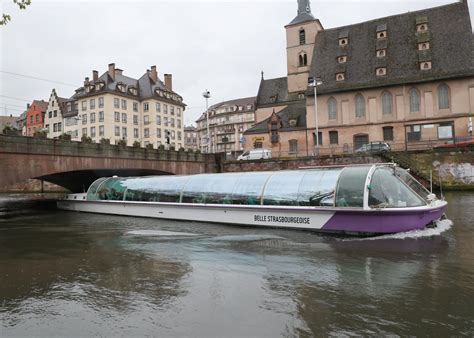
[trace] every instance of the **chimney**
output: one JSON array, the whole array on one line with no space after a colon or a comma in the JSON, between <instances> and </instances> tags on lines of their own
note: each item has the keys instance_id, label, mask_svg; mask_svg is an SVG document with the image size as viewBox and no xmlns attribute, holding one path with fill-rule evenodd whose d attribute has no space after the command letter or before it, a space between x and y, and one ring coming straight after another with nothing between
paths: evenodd
<instances>
[{"instance_id":1,"label":"chimney","mask_svg":"<svg viewBox=\"0 0 474 338\"><path fill-rule=\"evenodd\" d=\"M98 72L97 70L93 70L92 73L93 74L92 78L94 82L98 80Z\"/></svg>"},{"instance_id":2,"label":"chimney","mask_svg":"<svg viewBox=\"0 0 474 338\"><path fill-rule=\"evenodd\" d=\"M115 68L115 75L122 75L123 70L118 68Z\"/></svg>"},{"instance_id":3,"label":"chimney","mask_svg":"<svg viewBox=\"0 0 474 338\"><path fill-rule=\"evenodd\" d=\"M108 66L108 73L109 77L111 77L114 81L115 79L115 65L114 63L110 63Z\"/></svg>"},{"instance_id":4,"label":"chimney","mask_svg":"<svg viewBox=\"0 0 474 338\"><path fill-rule=\"evenodd\" d=\"M87 77L85 77L84 84L85 87L89 82L89 78Z\"/></svg>"},{"instance_id":5,"label":"chimney","mask_svg":"<svg viewBox=\"0 0 474 338\"><path fill-rule=\"evenodd\" d=\"M165 84L165 88L170 91L172 91L172 74L164 74Z\"/></svg>"},{"instance_id":6,"label":"chimney","mask_svg":"<svg viewBox=\"0 0 474 338\"><path fill-rule=\"evenodd\" d=\"M30 104L28 102L27 104L27 109L31 108L30 107Z\"/></svg>"},{"instance_id":7,"label":"chimney","mask_svg":"<svg viewBox=\"0 0 474 338\"><path fill-rule=\"evenodd\" d=\"M154 66L151 66L151 69L150 78L156 83L158 79L156 67L156 65L152 65Z\"/></svg>"}]
</instances>

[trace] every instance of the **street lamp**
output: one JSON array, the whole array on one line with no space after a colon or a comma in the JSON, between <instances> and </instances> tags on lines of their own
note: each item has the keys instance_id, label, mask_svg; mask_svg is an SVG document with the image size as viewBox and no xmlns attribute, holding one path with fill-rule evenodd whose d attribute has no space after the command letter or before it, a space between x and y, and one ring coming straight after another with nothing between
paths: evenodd
<instances>
[{"instance_id":1,"label":"street lamp","mask_svg":"<svg viewBox=\"0 0 474 338\"><path fill-rule=\"evenodd\" d=\"M318 120L317 99L317 86L322 85L323 83L320 78L316 77L314 78L309 78L308 80L308 84L309 86L314 88L314 99L315 127L315 138L316 142L315 147L315 156L319 156L319 125Z\"/></svg>"},{"instance_id":2,"label":"street lamp","mask_svg":"<svg viewBox=\"0 0 474 338\"><path fill-rule=\"evenodd\" d=\"M203 96L206 100L206 115L207 133L207 142L208 152L211 152L211 147L210 143L211 143L209 127L209 115L208 104L208 100L211 96L210 91L208 91L207 89L203 92Z\"/></svg>"}]
</instances>

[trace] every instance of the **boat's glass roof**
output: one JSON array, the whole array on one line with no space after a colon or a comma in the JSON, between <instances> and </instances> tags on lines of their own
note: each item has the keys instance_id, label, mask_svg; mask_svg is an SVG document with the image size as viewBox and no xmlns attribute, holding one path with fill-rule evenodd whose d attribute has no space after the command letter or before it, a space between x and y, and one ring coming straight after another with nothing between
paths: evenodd
<instances>
[{"instance_id":1,"label":"boat's glass roof","mask_svg":"<svg viewBox=\"0 0 474 338\"><path fill-rule=\"evenodd\" d=\"M268 172L252 172L192 175L186 176L155 176L122 178L116 177L99 179L92 184L87 193L87 200L115 200L158 202L259 205L306 206L341 207L363 207L366 188L367 176L374 165L361 165L363 166L336 167ZM378 207L382 205L405 206L413 206L420 205L420 197L400 177L401 173L395 176L395 170L382 166L386 171L378 173L377 169L370 185L373 207ZM389 183L383 184L387 180L399 190L392 190L392 195L388 196L385 190ZM385 176L392 175L394 180Z\"/></svg>"}]
</instances>

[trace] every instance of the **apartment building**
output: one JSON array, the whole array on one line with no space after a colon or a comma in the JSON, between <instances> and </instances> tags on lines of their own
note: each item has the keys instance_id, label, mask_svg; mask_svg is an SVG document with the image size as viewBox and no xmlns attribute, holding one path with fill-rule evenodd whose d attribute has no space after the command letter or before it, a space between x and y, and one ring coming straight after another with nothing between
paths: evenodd
<instances>
[{"instance_id":1,"label":"apartment building","mask_svg":"<svg viewBox=\"0 0 474 338\"><path fill-rule=\"evenodd\" d=\"M242 151L245 140L243 136L243 132L252 126L255 121L255 97L248 97L239 99L231 100L212 105L209 109L209 133L210 137L208 143L207 130L207 114L205 111L196 122L197 126L196 128L197 134L198 147L204 152L220 153L229 152L233 153Z\"/></svg>"},{"instance_id":2,"label":"apartment building","mask_svg":"<svg viewBox=\"0 0 474 338\"><path fill-rule=\"evenodd\" d=\"M184 146L184 133L183 114L186 106L181 96L172 90L172 74L164 74L164 83L158 76L156 66L152 66L140 78L136 79L124 75L123 70L116 68L114 63L108 64L108 70L100 76L97 70L92 70L92 78L86 77L83 86L77 89L74 95L69 100L59 100L63 106L62 115L65 133L71 134L72 140L79 140L84 137L90 137L93 142L99 142L103 139L108 139L112 145L124 140L128 146L132 146L135 142L139 142L142 147L150 145L156 148L161 145L168 145L178 149ZM54 119L54 106L52 106L53 115ZM52 105L57 101L53 100Z\"/></svg>"},{"instance_id":3,"label":"apartment building","mask_svg":"<svg viewBox=\"0 0 474 338\"><path fill-rule=\"evenodd\" d=\"M199 149L198 144L198 135L195 126L185 126L184 129L184 148L190 150L195 150Z\"/></svg>"},{"instance_id":4,"label":"apartment building","mask_svg":"<svg viewBox=\"0 0 474 338\"><path fill-rule=\"evenodd\" d=\"M31 104L27 104L26 119L26 129L25 127L26 136L34 136L35 132L43 130L44 126L44 119L48 105L48 103L43 100L34 100Z\"/></svg>"}]
</instances>

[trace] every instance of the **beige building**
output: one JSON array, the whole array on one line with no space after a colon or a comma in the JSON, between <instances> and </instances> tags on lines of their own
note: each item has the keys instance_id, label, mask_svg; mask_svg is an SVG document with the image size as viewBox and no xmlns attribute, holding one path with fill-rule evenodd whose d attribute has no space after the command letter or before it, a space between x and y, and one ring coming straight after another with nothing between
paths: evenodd
<instances>
[{"instance_id":1,"label":"beige building","mask_svg":"<svg viewBox=\"0 0 474 338\"><path fill-rule=\"evenodd\" d=\"M197 125L196 130L197 131L198 147L204 152L222 153L226 152L237 153L242 151L246 140L243 136L243 132L252 126L255 122L255 96L222 102L209 107L209 122L210 148L207 144L207 115L205 111L196 122Z\"/></svg>"},{"instance_id":2,"label":"beige building","mask_svg":"<svg viewBox=\"0 0 474 338\"><path fill-rule=\"evenodd\" d=\"M198 137L196 129L196 127L192 126L185 126L184 129L184 148L187 149L191 150L195 150L199 149L198 144Z\"/></svg>"},{"instance_id":3,"label":"beige building","mask_svg":"<svg viewBox=\"0 0 474 338\"><path fill-rule=\"evenodd\" d=\"M178 149L184 146L184 134L183 115L185 107L182 97L172 90L172 74L164 74L164 82L159 79L156 66L152 66L146 73L137 80L124 75L122 70L115 67L115 63L110 63L107 71L100 76L96 70L92 71L92 79L85 77L84 86L77 89L73 97L65 102L64 123L64 132L71 134L73 140L79 140L85 136L91 138L93 142L98 142L102 139L108 139L112 145L124 139L129 147L138 141L142 147L151 144L155 148L161 145L169 145Z\"/></svg>"},{"instance_id":4,"label":"beige building","mask_svg":"<svg viewBox=\"0 0 474 338\"><path fill-rule=\"evenodd\" d=\"M64 118L63 116L66 111L66 102L69 100L58 96L55 89L53 89L49 99L44 122L44 127L47 131L47 138L57 138L64 133Z\"/></svg>"},{"instance_id":5,"label":"beige building","mask_svg":"<svg viewBox=\"0 0 474 338\"><path fill-rule=\"evenodd\" d=\"M285 27L287 38L287 77L266 80L262 78L257 98L256 125L245 133L248 137L260 140L258 144L246 143L245 147L262 146L282 155L312 155L316 149L316 126L320 146L318 150L321 154L351 152L370 141L387 141L394 150L426 148L471 136L470 118L474 112L474 90L473 37L467 2L463 1L419 11L396 15L347 26L325 29L311 13L309 0L299 0L298 5L298 15ZM317 110L315 110L314 87L310 85L317 82Z\"/></svg>"}]
</instances>

